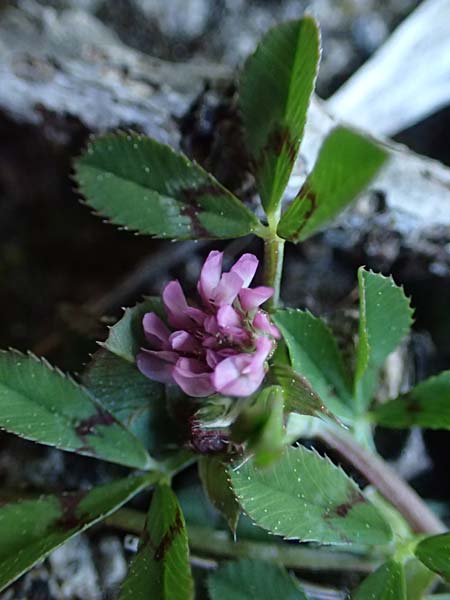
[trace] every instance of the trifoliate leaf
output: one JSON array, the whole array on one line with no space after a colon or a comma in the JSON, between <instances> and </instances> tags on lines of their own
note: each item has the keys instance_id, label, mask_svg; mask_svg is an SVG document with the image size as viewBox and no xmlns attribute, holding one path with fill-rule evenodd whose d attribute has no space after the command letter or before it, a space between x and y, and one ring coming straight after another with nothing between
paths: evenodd
<instances>
[{"instance_id":1,"label":"trifoliate leaf","mask_svg":"<svg viewBox=\"0 0 450 600\"><path fill-rule=\"evenodd\" d=\"M177 239L203 239L236 238L257 231L260 225L256 217L229 191L198 165L188 160L184 155L178 154L168 146L138 134L115 133L103 135L91 141L86 152L75 163L75 177L81 191L90 206L113 223L134 231L160 238Z\"/></svg>"}]
</instances>

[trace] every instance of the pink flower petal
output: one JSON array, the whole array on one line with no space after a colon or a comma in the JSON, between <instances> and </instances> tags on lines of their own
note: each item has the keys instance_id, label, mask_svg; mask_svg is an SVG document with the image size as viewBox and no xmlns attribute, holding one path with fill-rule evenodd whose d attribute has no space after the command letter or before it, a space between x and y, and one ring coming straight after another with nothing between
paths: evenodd
<instances>
[{"instance_id":1,"label":"pink flower petal","mask_svg":"<svg viewBox=\"0 0 450 600\"><path fill-rule=\"evenodd\" d=\"M219 363L215 369L212 378L214 386L220 394L242 397L248 396L258 389L262 382L266 373L265 362L272 348L273 344L269 339L264 337L258 339L256 343L257 347L255 353L242 353L228 358Z\"/></svg>"},{"instance_id":2,"label":"pink flower petal","mask_svg":"<svg viewBox=\"0 0 450 600\"><path fill-rule=\"evenodd\" d=\"M274 292L273 288L265 286L260 286L255 288L244 288L240 291L239 295L239 299L242 307L244 311L249 311L253 310L258 307L262 304L272 296Z\"/></svg>"},{"instance_id":3,"label":"pink flower petal","mask_svg":"<svg viewBox=\"0 0 450 600\"><path fill-rule=\"evenodd\" d=\"M231 272L223 274L217 287L215 293L215 302L216 306L222 306L228 304L232 304L241 289L243 285L243 279L236 273Z\"/></svg>"},{"instance_id":4,"label":"pink flower petal","mask_svg":"<svg viewBox=\"0 0 450 600\"><path fill-rule=\"evenodd\" d=\"M225 359L216 366L212 378L215 389L221 394L240 397L248 396L258 389L264 379L265 371L262 367L254 369L248 374L242 372L248 368L251 363L251 355L245 354L240 354L235 356Z\"/></svg>"},{"instance_id":5,"label":"pink flower petal","mask_svg":"<svg viewBox=\"0 0 450 600\"><path fill-rule=\"evenodd\" d=\"M185 331L176 331L171 334L169 339L171 347L174 351L179 352L192 353L198 351L201 347L198 341L189 333Z\"/></svg>"},{"instance_id":6,"label":"pink flower petal","mask_svg":"<svg viewBox=\"0 0 450 600\"><path fill-rule=\"evenodd\" d=\"M203 325L204 321L205 320L207 316L205 312L197 308L188 306L185 311L185 313L195 324L199 325ZM193 325L191 322L191 326Z\"/></svg>"},{"instance_id":7,"label":"pink flower petal","mask_svg":"<svg viewBox=\"0 0 450 600\"><path fill-rule=\"evenodd\" d=\"M169 339L170 331L162 320L154 313L146 313L143 318L143 327L145 336L152 346L158 349L169 349Z\"/></svg>"},{"instance_id":8,"label":"pink flower petal","mask_svg":"<svg viewBox=\"0 0 450 600\"><path fill-rule=\"evenodd\" d=\"M211 369L214 369L220 360L221 360L219 355L218 354L218 353L213 350L207 348L206 353L206 361L208 365Z\"/></svg>"},{"instance_id":9,"label":"pink flower petal","mask_svg":"<svg viewBox=\"0 0 450 600\"><path fill-rule=\"evenodd\" d=\"M222 272L223 253L218 251L211 251L208 256L203 266L201 271L197 289L203 301L208 304L214 301L214 291L219 283Z\"/></svg>"},{"instance_id":10,"label":"pink flower petal","mask_svg":"<svg viewBox=\"0 0 450 600\"><path fill-rule=\"evenodd\" d=\"M215 315L211 315L207 317L206 316L204 323L204 328L206 332L212 335L216 335L219 331L219 327L217 321L217 319Z\"/></svg>"},{"instance_id":11,"label":"pink flower petal","mask_svg":"<svg viewBox=\"0 0 450 600\"><path fill-rule=\"evenodd\" d=\"M260 309L255 315L252 323L254 328L270 335L276 339L280 339L281 335L278 329L270 320L269 315Z\"/></svg>"},{"instance_id":12,"label":"pink flower petal","mask_svg":"<svg viewBox=\"0 0 450 600\"><path fill-rule=\"evenodd\" d=\"M172 373L178 357L177 353L161 351L162 352L149 351L144 349L137 355L137 366L141 373L150 379L163 383L174 383Z\"/></svg>"},{"instance_id":13,"label":"pink flower petal","mask_svg":"<svg viewBox=\"0 0 450 600\"><path fill-rule=\"evenodd\" d=\"M239 314L232 306L228 305L224 305L218 310L217 315L217 322L219 327L223 328L234 327L238 327L242 326L241 318Z\"/></svg>"},{"instance_id":14,"label":"pink flower petal","mask_svg":"<svg viewBox=\"0 0 450 600\"><path fill-rule=\"evenodd\" d=\"M215 393L215 390L211 380L211 372L208 372L207 365L197 360L188 358L179 358L173 372L173 378L176 382L187 395L194 397L205 397Z\"/></svg>"},{"instance_id":15,"label":"pink flower petal","mask_svg":"<svg viewBox=\"0 0 450 600\"><path fill-rule=\"evenodd\" d=\"M188 328L192 325L192 321L186 314L188 307L184 293L180 284L176 279L167 284L163 291L162 297L167 312L169 324L179 329L184 329Z\"/></svg>"},{"instance_id":16,"label":"pink flower petal","mask_svg":"<svg viewBox=\"0 0 450 600\"><path fill-rule=\"evenodd\" d=\"M248 287L252 280L256 272L258 265L258 259L253 254L247 253L238 258L240 259L235 263L230 272L235 273L240 276L243 282L243 287Z\"/></svg>"}]
</instances>

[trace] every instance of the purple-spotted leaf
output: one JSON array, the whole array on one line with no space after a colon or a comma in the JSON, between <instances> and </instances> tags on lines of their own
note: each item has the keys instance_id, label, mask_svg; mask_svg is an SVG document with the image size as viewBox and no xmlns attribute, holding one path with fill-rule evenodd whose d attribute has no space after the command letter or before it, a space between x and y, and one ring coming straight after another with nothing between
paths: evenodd
<instances>
[{"instance_id":1,"label":"purple-spotted leaf","mask_svg":"<svg viewBox=\"0 0 450 600\"><path fill-rule=\"evenodd\" d=\"M352 600L406 600L406 586L404 570L402 565L392 560L390 560L382 565L374 572L367 577L352 596Z\"/></svg>"},{"instance_id":2,"label":"purple-spotted leaf","mask_svg":"<svg viewBox=\"0 0 450 600\"><path fill-rule=\"evenodd\" d=\"M274 534L303 541L316 541L323 544L362 544L377 545L389 543L392 536L391 529L379 512L363 495L356 484L339 468L313 451L300 446L286 448L281 458L271 466L263 469L256 466L253 460L249 460L229 471L235 493L243 509L258 526Z\"/></svg>"},{"instance_id":3,"label":"purple-spotted leaf","mask_svg":"<svg viewBox=\"0 0 450 600\"><path fill-rule=\"evenodd\" d=\"M363 135L344 127L338 127L330 133L324 142L315 165L297 196L284 214L279 224L278 233L283 238L296 242L306 239L333 218L358 196L374 177L387 158L387 154L380 145Z\"/></svg>"},{"instance_id":4,"label":"purple-spotted leaf","mask_svg":"<svg viewBox=\"0 0 450 600\"><path fill-rule=\"evenodd\" d=\"M218 570L211 574L208 579L208 588L212 600L307 600L295 579L288 574L285 569L278 565L268 562L246 559L242 559L238 561L230 561L220 566Z\"/></svg>"},{"instance_id":5,"label":"purple-spotted leaf","mask_svg":"<svg viewBox=\"0 0 450 600\"><path fill-rule=\"evenodd\" d=\"M300 375L290 367L285 365L273 365L272 372L283 390L285 412L293 412L299 414L320 417L324 417L340 422L324 404L318 395L313 389L307 379Z\"/></svg>"},{"instance_id":6,"label":"purple-spotted leaf","mask_svg":"<svg viewBox=\"0 0 450 600\"><path fill-rule=\"evenodd\" d=\"M212 504L223 516L226 520L231 531L235 534L240 512L240 508L235 496L230 486L228 469L219 457L211 456L201 456L198 463L199 475L206 495Z\"/></svg>"},{"instance_id":7,"label":"purple-spotted leaf","mask_svg":"<svg viewBox=\"0 0 450 600\"><path fill-rule=\"evenodd\" d=\"M53 550L78 533L88 528L112 513L147 486L154 482L150 474L143 477L131 477L100 486L89 491L43 496L36 500L26 500L3 505L0 509L0 590L2 590L35 564L43 559Z\"/></svg>"},{"instance_id":8,"label":"purple-spotted leaf","mask_svg":"<svg viewBox=\"0 0 450 600\"><path fill-rule=\"evenodd\" d=\"M415 553L422 563L426 565L431 570L437 573L450 582L450 533L445 533L423 539L416 547Z\"/></svg>"},{"instance_id":9,"label":"purple-spotted leaf","mask_svg":"<svg viewBox=\"0 0 450 600\"><path fill-rule=\"evenodd\" d=\"M420 383L407 393L403 394L397 398L377 407L371 414L376 423L391 428L406 428L416 426L433 429L450 429L450 371L445 371Z\"/></svg>"},{"instance_id":10,"label":"purple-spotted leaf","mask_svg":"<svg viewBox=\"0 0 450 600\"><path fill-rule=\"evenodd\" d=\"M360 313L359 320L359 336L356 361L355 386L355 395L357 411L363 412L367 409L377 384L378 372L387 357L398 345L409 332L413 321L412 316L413 312L411 308L409 299L405 296L403 289L395 284L392 278L368 271L361 267L358 271Z\"/></svg>"},{"instance_id":11,"label":"purple-spotted leaf","mask_svg":"<svg viewBox=\"0 0 450 600\"><path fill-rule=\"evenodd\" d=\"M0 356L0 428L30 440L47 445L135 468L146 469L156 468L156 464L150 457L138 439L131 433L109 412L102 407L87 390L43 360L13 351L7 352L1 351Z\"/></svg>"},{"instance_id":12,"label":"purple-spotted leaf","mask_svg":"<svg viewBox=\"0 0 450 600\"><path fill-rule=\"evenodd\" d=\"M269 216L277 210L297 156L306 120L307 110L314 87L320 55L320 35L317 23L310 16L303 19L282 24L269 31L262 39L255 52L248 60L244 68L240 83L240 102L247 138L247 143L253 165L257 186L265 209Z\"/></svg>"},{"instance_id":13,"label":"purple-spotted leaf","mask_svg":"<svg viewBox=\"0 0 450 600\"><path fill-rule=\"evenodd\" d=\"M193 596L193 582L190 570L188 540L183 516L175 494L167 485L161 485L156 487L151 503L145 527L138 552L130 567L130 572L122 587L120 600L191 600Z\"/></svg>"},{"instance_id":14,"label":"purple-spotted leaf","mask_svg":"<svg viewBox=\"0 0 450 600\"><path fill-rule=\"evenodd\" d=\"M144 136L132 133L117 133L104 135L91 141L86 152L75 163L75 177L80 190L94 210L115 224L140 233L167 239L219 239L240 237L256 231L261 226L256 217L230 192L199 166L165 145Z\"/></svg>"},{"instance_id":15,"label":"purple-spotted leaf","mask_svg":"<svg viewBox=\"0 0 450 600\"><path fill-rule=\"evenodd\" d=\"M83 383L101 404L108 411L121 422L140 440L152 456L160 456L166 454L169 449L180 443L180 426L169 416L167 408L167 400L164 386L147 378L139 371L135 365L104 349L101 349L94 354L83 375Z\"/></svg>"}]
</instances>

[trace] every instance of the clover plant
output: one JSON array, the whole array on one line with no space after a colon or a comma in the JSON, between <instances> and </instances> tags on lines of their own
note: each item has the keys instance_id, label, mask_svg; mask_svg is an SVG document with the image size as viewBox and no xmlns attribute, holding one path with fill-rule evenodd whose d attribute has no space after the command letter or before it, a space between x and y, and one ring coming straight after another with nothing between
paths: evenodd
<instances>
[{"instance_id":1,"label":"clover plant","mask_svg":"<svg viewBox=\"0 0 450 600\"><path fill-rule=\"evenodd\" d=\"M132 132L113 132L93 138L75 165L75 179L88 205L113 224L154 237L173 240L221 240L253 235L264 240L263 286L250 287L259 261L248 252L223 273L224 254L212 248L199 274L198 291L187 300L179 281L169 282L160 298L150 296L126 311L93 357L79 382L52 367L43 359L9 350L0 354L0 426L6 431L39 443L125 466L131 474L89 490L7 503L0 507L0 587L4 588L71 537L104 519L109 525L140 534L140 544L120 592L120 599L187 600L196 596L214 600L322 598L324 591L307 583L319 571L343 571L354 587L332 597L395 600L423 598L437 582L450 579L450 534L421 498L378 456L373 440L374 426L450 428L450 371L422 382L407 393L380 405L375 400L382 364L408 334L413 318L409 300L391 278L360 268L358 272L360 313L352 362L346 362L327 322L307 311L283 307L279 297L285 242L303 242L353 201L389 159L386 148L349 127L335 127L324 141L315 164L293 201L285 209L283 196L300 147L320 57L320 36L316 22L307 16L269 30L244 67L240 82L240 107L255 183L265 214L262 220L203 168L160 142ZM121 507L144 489L153 489L148 514ZM313 437L343 457L347 472L304 442ZM181 470L198 468L198 484L188 492L174 477ZM369 486L361 488L348 473L359 472ZM201 510L207 501L218 513Z\"/></svg>"}]
</instances>

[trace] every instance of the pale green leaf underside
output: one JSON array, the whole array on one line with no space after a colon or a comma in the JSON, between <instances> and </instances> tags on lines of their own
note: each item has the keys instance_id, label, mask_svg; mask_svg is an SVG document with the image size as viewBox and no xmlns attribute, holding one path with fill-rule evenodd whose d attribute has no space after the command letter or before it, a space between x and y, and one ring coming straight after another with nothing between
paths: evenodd
<instances>
[{"instance_id":1,"label":"pale green leaf underside","mask_svg":"<svg viewBox=\"0 0 450 600\"><path fill-rule=\"evenodd\" d=\"M151 482L148 476L127 478L95 488L88 492L79 492L60 495L43 496L37 500L29 500L3 505L0 510L0 591L67 540L102 519L125 503Z\"/></svg>"},{"instance_id":2,"label":"pale green leaf underside","mask_svg":"<svg viewBox=\"0 0 450 600\"><path fill-rule=\"evenodd\" d=\"M278 365L274 364L272 368L272 372L283 390L284 402L284 408L286 413L291 412L299 414L319 417L326 417L336 422L336 418L323 403L321 399L311 386L307 379L300 375L290 367L285 365Z\"/></svg>"},{"instance_id":3,"label":"pale green leaf underside","mask_svg":"<svg viewBox=\"0 0 450 600\"><path fill-rule=\"evenodd\" d=\"M357 197L371 181L386 160L387 154L380 145L363 135L344 127L338 127L331 132L324 142L315 165L297 196L282 217L278 229L278 234L285 239L296 242L304 240L321 228L332 219Z\"/></svg>"},{"instance_id":4,"label":"pale green leaf underside","mask_svg":"<svg viewBox=\"0 0 450 600\"><path fill-rule=\"evenodd\" d=\"M352 600L406 600L406 585L404 571L402 565L392 560L383 564L373 573L366 578L355 593L352 596Z\"/></svg>"},{"instance_id":5,"label":"pale green leaf underside","mask_svg":"<svg viewBox=\"0 0 450 600\"><path fill-rule=\"evenodd\" d=\"M108 350L119 357L131 363L136 364L136 356L145 341L142 320L145 314L149 312L156 312L159 316L163 315L162 303L159 297L148 297L143 301L132 307L126 309L121 319L109 329L108 339L101 344Z\"/></svg>"},{"instance_id":6,"label":"pale green leaf underside","mask_svg":"<svg viewBox=\"0 0 450 600\"><path fill-rule=\"evenodd\" d=\"M247 144L253 163L257 186L266 212L271 213L276 209L286 186L297 155L305 124L307 111L316 78L320 54L320 36L317 24L312 17L304 17L303 19L282 24L269 31L262 39L256 51L247 61L240 82L240 102L247 138Z\"/></svg>"},{"instance_id":7,"label":"pale green leaf underside","mask_svg":"<svg viewBox=\"0 0 450 600\"><path fill-rule=\"evenodd\" d=\"M343 361L333 334L324 322L307 311L289 309L285 310L278 310L272 317L279 328L288 347L293 369L308 380L314 390L329 409L336 414L343 417L348 416L349 412L345 405L349 405L351 401L351 387L349 377L344 368Z\"/></svg>"},{"instance_id":8,"label":"pale green leaf underside","mask_svg":"<svg viewBox=\"0 0 450 600\"><path fill-rule=\"evenodd\" d=\"M450 533L446 533L429 537L421 541L417 546L415 550L416 556L431 570L439 574L450 582Z\"/></svg>"},{"instance_id":9,"label":"pale green leaf underside","mask_svg":"<svg viewBox=\"0 0 450 600\"><path fill-rule=\"evenodd\" d=\"M176 153L170 147L138 134L115 133L103 135L91 141L86 152L75 163L75 177L81 191L90 206L113 223L141 233L167 239L208 239L241 237L255 231L259 226L259 221L238 199L198 165L189 161L185 156Z\"/></svg>"},{"instance_id":10,"label":"pale green leaf underside","mask_svg":"<svg viewBox=\"0 0 450 600\"><path fill-rule=\"evenodd\" d=\"M212 504L223 516L226 520L231 531L235 533L240 513L240 508L233 492L230 487L228 470L220 458L212 456L201 456L198 463L199 475L201 481L206 495Z\"/></svg>"},{"instance_id":11,"label":"pale green leaf underside","mask_svg":"<svg viewBox=\"0 0 450 600\"><path fill-rule=\"evenodd\" d=\"M208 579L208 588L211 600L306 600L306 596L302 592L293 578L281 567L272 563L247 559L242 559L238 561L232 561L222 564L219 569L210 575Z\"/></svg>"},{"instance_id":12,"label":"pale green leaf underside","mask_svg":"<svg viewBox=\"0 0 450 600\"><path fill-rule=\"evenodd\" d=\"M188 540L183 516L176 497L171 489L166 485L156 486L151 503L144 532L138 552L130 567L129 574L123 585L120 600L191 600L193 596L193 582L190 570Z\"/></svg>"},{"instance_id":13,"label":"pale green leaf underside","mask_svg":"<svg viewBox=\"0 0 450 600\"><path fill-rule=\"evenodd\" d=\"M412 311L409 300L405 295L403 289L395 284L391 277L387 277L368 271L361 267L358 271L360 302L359 340L358 343L355 382L355 389L358 406L363 410L368 406L377 382L378 371L388 356L399 344L409 332L412 324Z\"/></svg>"},{"instance_id":14,"label":"pale green leaf underside","mask_svg":"<svg viewBox=\"0 0 450 600\"><path fill-rule=\"evenodd\" d=\"M153 467L153 462L137 438L132 434L108 412L96 402L86 390L57 370L33 356L12 351L0 353L0 428L30 440L131 467L145 469Z\"/></svg>"},{"instance_id":15,"label":"pale green leaf underside","mask_svg":"<svg viewBox=\"0 0 450 600\"><path fill-rule=\"evenodd\" d=\"M315 541L325 544L366 544L375 545L388 543L391 537L390 529L377 510L362 494L357 486L343 471L328 460L300 446L295 448L288 447L281 458L273 465L264 469L257 469L251 459L237 469L230 471L232 484L242 508L257 525L273 533L291 539L298 539L302 541Z\"/></svg>"},{"instance_id":16,"label":"pale green leaf underside","mask_svg":"<svg viewBox=\"0 0 450 600\"><path fill-rule=\"evenodd\" d=\"M285 444L284 405L284 394L282 388L274 385L263 389L259 394L257 399L254 416L259 425L256 432L248 440L248 450L254 454L254 464L259 467L264 467L276 461L283 451Z\"/></svg>"},{"instance_id":17,"label":"pale green leaf underside","mask_svg":"<svg viewBox=\"0 0 450 600\"><path fill-rule=\"evenodd\" d=\"M397 428L406 428L416 426L433 429L450 429L450 371L445 371L420 383L410 391L393 400L379 406L371 413L374 421L386 427Z\"/></svg>"}]
</instances>

